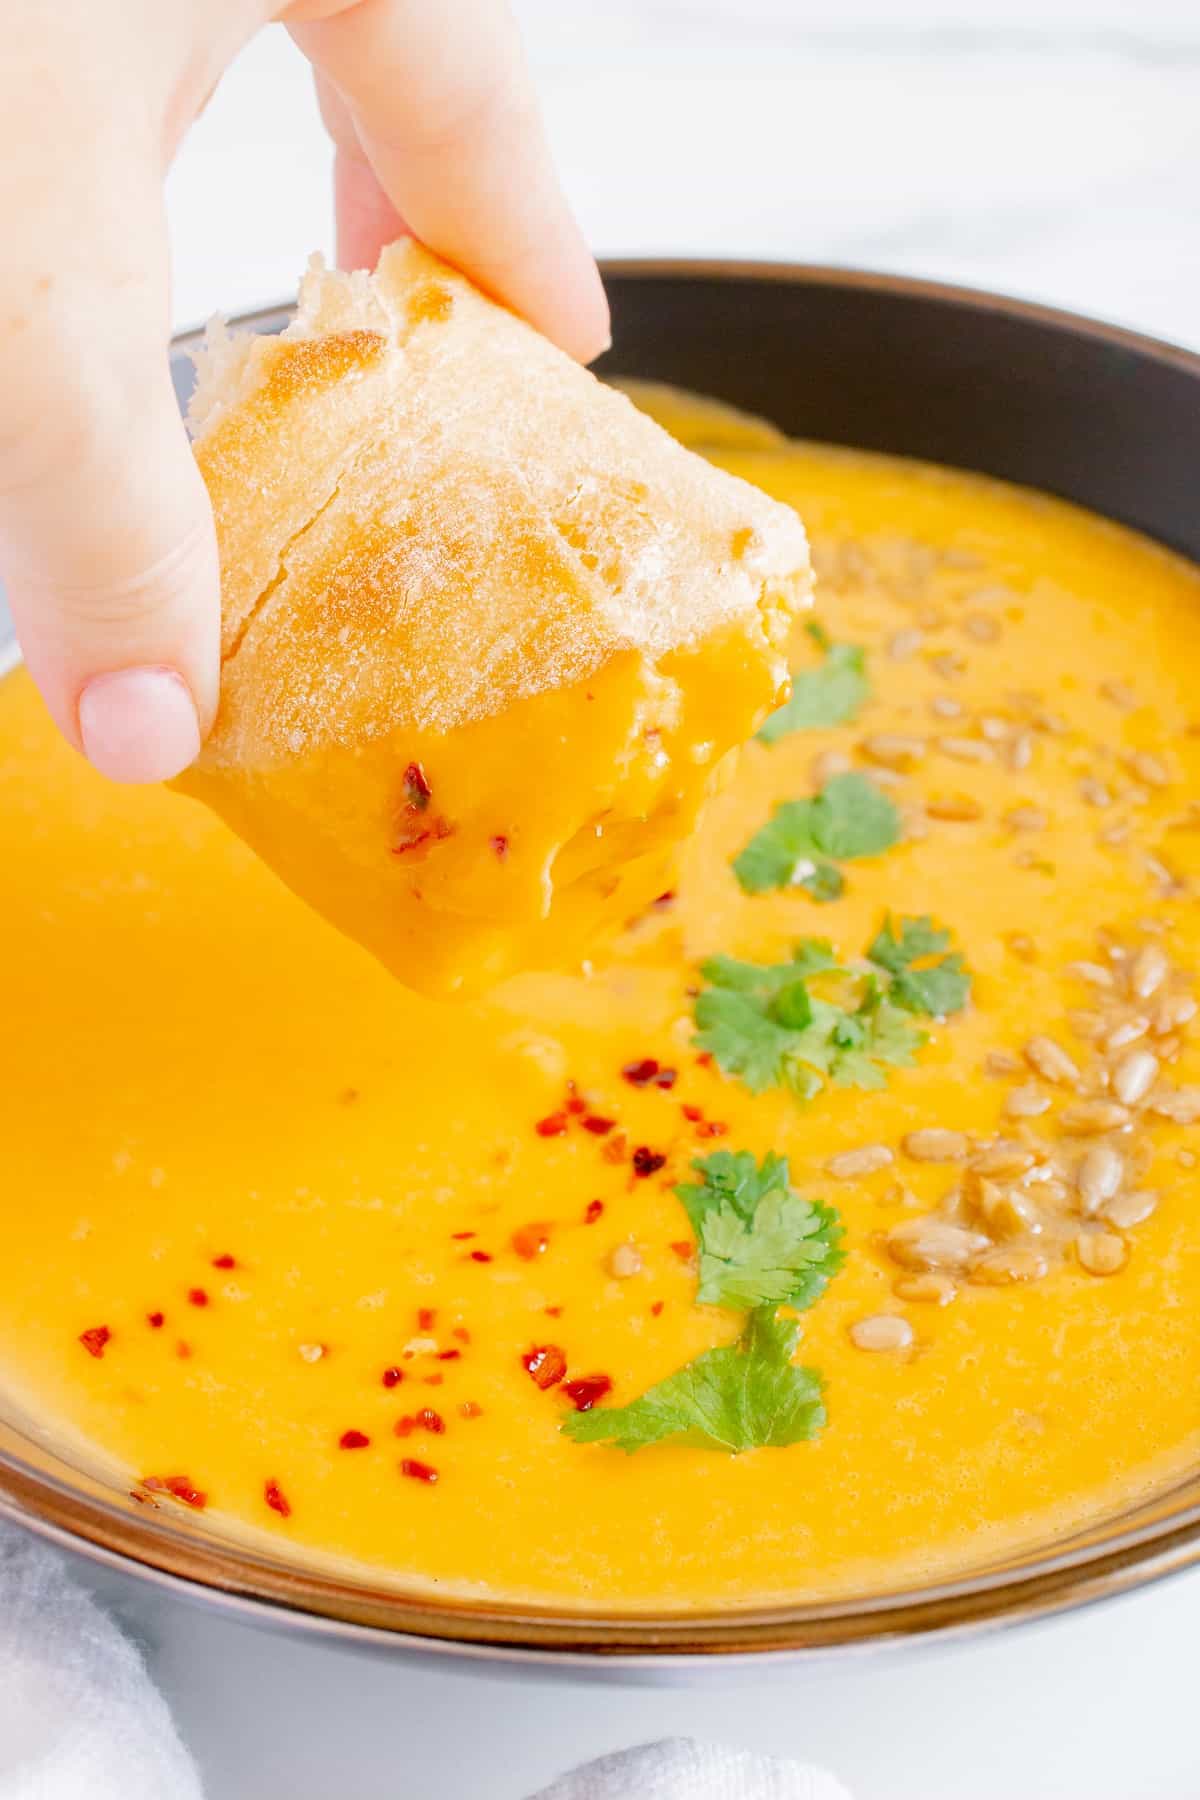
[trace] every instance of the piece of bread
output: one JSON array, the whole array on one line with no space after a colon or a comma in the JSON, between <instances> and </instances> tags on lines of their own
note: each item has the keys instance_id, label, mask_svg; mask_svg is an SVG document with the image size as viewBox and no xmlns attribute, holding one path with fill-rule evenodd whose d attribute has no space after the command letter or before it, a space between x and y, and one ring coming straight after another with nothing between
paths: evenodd
<instances>
[{"instance_id":1,"label":"piece of bread","mask_svg":"<svg viewBox=\"0 0 1200 1800\"><path fill-rule=\"evenodd\" d=\"M191 415L197 458L213 501L222 565L223 663L219 716L198 762L176 785L213 806L295 890L413 986L434 993L478 991L514 969L569 962L605 923L621 923L662 888L665 850L689 830L715 767L780 698L790 624L811 586L805 533L793 512L685 450L630 404L414 242L387 249L374 276L333 274L313 260L294 321L280 338L232 338L218 327L200 358Z\"/></svg>"}]
</instances>

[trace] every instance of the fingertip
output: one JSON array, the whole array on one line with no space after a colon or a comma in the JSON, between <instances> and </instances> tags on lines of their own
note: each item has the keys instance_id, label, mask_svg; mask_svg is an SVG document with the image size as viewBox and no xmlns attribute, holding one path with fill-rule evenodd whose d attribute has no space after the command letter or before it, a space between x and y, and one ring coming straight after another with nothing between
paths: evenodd
<instances>
[{"instance_id":1,"label":"fingertip","mask_svg":"<svg viewBox=\"0 0 1200 1800\"><path fill-rule=\"evenodd\" d=\"M192 763L201 749L201 728L196 703L184 678L172 668L148 666L128 668L95 676L82 688L77 707L79 738L86 757L101 774L119 783L150 783L172 779Z\"/></svg>"}]
</instances>

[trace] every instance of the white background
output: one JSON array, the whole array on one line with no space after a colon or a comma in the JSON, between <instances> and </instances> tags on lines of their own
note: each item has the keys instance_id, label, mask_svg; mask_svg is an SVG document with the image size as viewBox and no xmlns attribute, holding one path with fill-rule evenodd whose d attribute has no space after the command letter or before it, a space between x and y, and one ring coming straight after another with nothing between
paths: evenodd
<instances>
[{"instance_id":1,"label":"white background","mask_svg":"<svg viewBox=\"0 0 1200 1800\"><path fill-rule=\"evenodd\" d=\"M720 252L869 264L993 286L1095 312L1200 344L1200 3L1179 0L738 0L526 0L521 7L567 185L596 248L609 252ZM579 1689L372 1662L246 1632L181 1608L138 1610L154 1645L154 1664L209 1775L213 1800L400 1800L516 1800L574 1759L665 1732L697 1732L825 1759L868 1800L1195 1800L1200 1794L1200 1743L1195 1728L1200 1579L1190 1578L1065 1623L901 1662L857 1663L683 1691ZM183 149L170 188L179 324L286 294L310 249L330 244L328 161L300 60L275 31L258 40L233 71Z\"/></svg>"}]
</instances>

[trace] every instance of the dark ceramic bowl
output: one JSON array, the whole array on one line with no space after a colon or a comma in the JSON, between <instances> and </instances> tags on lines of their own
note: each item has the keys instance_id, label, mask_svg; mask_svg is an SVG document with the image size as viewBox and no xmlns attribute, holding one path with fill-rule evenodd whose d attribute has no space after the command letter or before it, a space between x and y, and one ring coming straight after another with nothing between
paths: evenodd
<instances>
[{"instance_id":1,"label":"dark ceramic bowl","mask_svg":"<svg viewBox=\"0 0 1200 1800\"><path fill-rule=\"evenodd\" d=\"M655 262L610 265L616 345L600 372L658 379L717 396L805 437L928 459L1041 488L1108 516L1200 561L1200 357L1099 323L992 296L881 276L768 264ZM0 1406L0 1513L108 1567L266 1623L402 1652L554 1665L577 1674L613 1666L653 1673L847 1648L891 1645L1043 1615L1121 1592L1200 1561L1200 1473L1135 1509L941 1585L879 1591L836 1602L652 1616L427 1598L365 1569L327 1573L223 1538L198 1520L148 1511L54 1448ZM279 330L290 315L282 305L239 321L253 330ZM186 337L175 348L175 370L181 399L191 383ZM0 671L16 654L0 615Z\"/></svg>"}]
</instances>

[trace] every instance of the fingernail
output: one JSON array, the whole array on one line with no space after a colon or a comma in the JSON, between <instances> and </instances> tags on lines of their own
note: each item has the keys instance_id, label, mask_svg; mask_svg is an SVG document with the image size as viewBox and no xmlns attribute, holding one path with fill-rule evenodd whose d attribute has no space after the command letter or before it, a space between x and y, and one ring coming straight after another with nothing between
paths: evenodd
<instances>
[{"instance_id":1,"label":"fingernail","mask_svg":"<svg viewBox=\"0 0 1200 1800\"><path fill-rule=\"evenodd\" d=\"M84 751L91 764L109 779L127 783L145 783L169 779L187 767L199 752L201 741L196 709L189 689L179 674L166 667L137 667L95 677L83 688L78 705L78 720Z\"/></svg>"}]
</instances>

